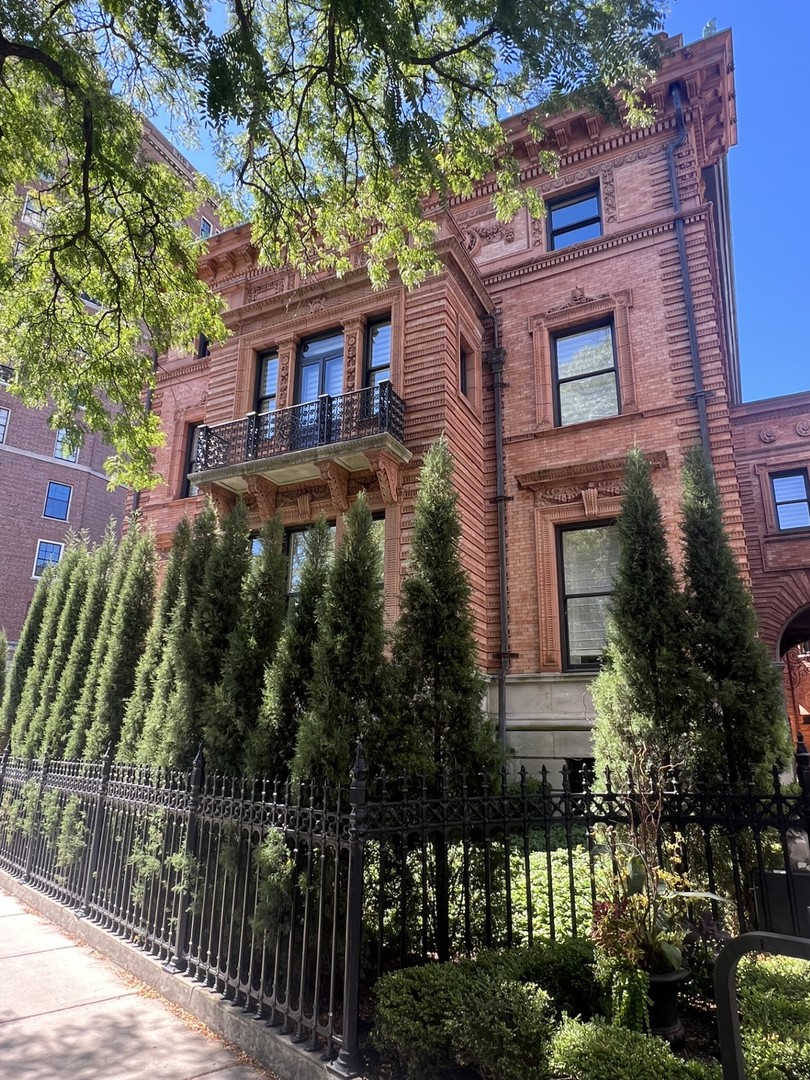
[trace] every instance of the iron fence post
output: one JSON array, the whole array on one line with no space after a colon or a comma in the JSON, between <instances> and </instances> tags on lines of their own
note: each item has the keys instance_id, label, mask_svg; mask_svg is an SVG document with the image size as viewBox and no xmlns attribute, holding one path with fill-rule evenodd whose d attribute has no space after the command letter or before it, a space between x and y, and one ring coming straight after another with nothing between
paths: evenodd
<instances>
[{"instance_id":1,"label":"iron fence post","mask_svg":"<svg viewBox=\"0 0 810 1080\"><path fill-rule=\"evenodd\" d=\"M347 900L346 931L344 965L342 1046L337 1059L328 1068L341 1077L356 1077L363 1073L363 1063L358 1044L358 1017L363 898L364 854L366 823L367 774L362 742L358 740L350 790L348 893Z\"/></svg>"},{"instance_id":2,"label":"iron fence post","mask_svg":"<svg viewBox=\"0 0 810 1080\"><path fill-rule=\"evenodd\" d=\"M42 758L41 770L36 801L34 806L30 832L28 833L26 858L23 881L27 883L30 879L31 869L33 860L35 843L39 830L39 815L44 787L47 777L49 762L49 757L47 753Z\"/></svg>"},{"instance_id":3,"label":"iron fence post","mask_svg":"<svg viewBox=\"0 0 810 1080\"><path fill-rule=\"evenodd\" d=\"M90 852L85 872L82 903L77 913L77 917L84 918L90 916L90 906L93 884L97 873L106 798L112 763L111 746L108 745L102 763L102 772L98 791L95 801Z\"/></svg>"},{"instance_id":4,"label":"iron fence post","mask_svg":"<svg viewBox=\"0 0 810 1080\"><path fill-rule=\"evenodd\" d=\"M0 756L0 799L2 798L6 768L10 754L10 747L8 743Z\"/></svg>"},{"instance_id":5,"label":"iron fence post","mask_svg":"<svg viewBox=\"0 0 810 1080\"><path fill-rule=\"evenodd\" d=\"M184 867L188 867L197 855L198 816L204 769L204 757L202 743L200 745L192 767L188 804L188 821L185 835L184 854ZM165 970L175 973L183 973L187 967L188 938L191 894L187 881L183 881L179 899L178 919L173 954L164 966Z\"/></svg>"},{"instance_id":6,"label":"iron fence post","mask_svg":"<svg viewBox=\"0 0 810 1080\"><path fill-rule=\"evenodd\" d=\"M258 421L256 411L247 414L245 460L253 460L257 457L258 441Z\"/></svg>"}]
</instances>

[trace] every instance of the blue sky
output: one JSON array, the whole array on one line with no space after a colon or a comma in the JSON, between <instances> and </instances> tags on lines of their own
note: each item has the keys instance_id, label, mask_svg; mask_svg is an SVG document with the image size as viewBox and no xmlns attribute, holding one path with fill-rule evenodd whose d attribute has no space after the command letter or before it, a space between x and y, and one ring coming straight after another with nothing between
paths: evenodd
<instances>
[{"instance_id":1,"label":"blue sky","mask_svg":"<svg viewBox=\"0 0 810 1080\"><path fill-rule=\"evenodd\" d=\"M774 0L763 6L751 0L671 0L671 13L665 25L669 33L683 33L685 44L701 37L704 25L713 17L719 29L733 28L739 143L729 154L732 228L736 276L743 397L751 400L810 390L810 362L807 333L801 313L809 302L806 265L810 259L810 200L808 196L810 153L805 132L797 126L799 103L805 98L809 61L805 45L810 37L810 4L805 0ZM209 154L185 151L196 166L209 172L212 162Z\"/></svg>"},{"instance_id":2,"label":"blue sky","mask_svg":"<svg viewBox=\"0 0 810 1080\"><path fill-rule=\"evenodd\" d=\"M808 57L806 45L810 31L810 6L803 0L774 0L765 6L749 0L672 0L672 10L666 25L669 33L683 33L685 43L699 38L708 19L716 18L718 29L732 27L738 123L738 145L729 152L731 208L737 292L743 395L747 401L810 389L810 362L807 332L803 323L808 302L807 265L810 258L810 213L807 194L810 157L806 135L798 126L798 110L807 93Z\"/></svg>"}]
</instances>

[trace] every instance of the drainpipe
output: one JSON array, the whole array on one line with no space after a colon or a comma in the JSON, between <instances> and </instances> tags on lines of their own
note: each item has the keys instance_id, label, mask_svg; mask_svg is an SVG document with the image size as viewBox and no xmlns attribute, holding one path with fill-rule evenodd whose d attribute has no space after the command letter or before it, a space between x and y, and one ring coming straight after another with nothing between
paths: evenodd
<instances>
[{"instance_id":1,"label":"drainpipe","mask_svg":"<svg viewBox=\"0 0 810 1080\"><path fill-rule=\"evenodd\" d=\"M674 105L678 136L666 146L666 157L680 268L683 286L692 368L695 388L694 399L697 407L701 444L707 459L711 461L706 399L714 394L704 388L698 348L694 303L686 248L685 229L675 167L675 153L686 141L687 137L684 123L680 87L674 83L670 90Z\"/></svg>"},{"instance_id":2,"label":"drainpipe","mask_svg":"<svg viewBox=\"0 0 810 1080\"><path fill-rule=\"evenodd\" d=\"M496 462L496 495L498 539L499 597L500 648L498 653L499 667L497 679L498 693L498 731L500 747L506 751L506 679L510 664L507 585L505 504L511 498L505 494L503 437L502 392L506 384L503 379L503 369L505 358L505 351L500 345L497 320L493 315L494 348L489 360L493 376L495 442Z\"/></svg>"}]
</instances>

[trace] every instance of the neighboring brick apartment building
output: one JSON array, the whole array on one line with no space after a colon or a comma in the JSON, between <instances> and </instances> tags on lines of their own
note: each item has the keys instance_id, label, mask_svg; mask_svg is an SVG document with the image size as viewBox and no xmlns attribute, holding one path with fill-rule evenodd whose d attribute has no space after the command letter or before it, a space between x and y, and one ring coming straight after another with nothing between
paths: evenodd
<instances>
[{"instance_id":1,"label":"neighboring brick apartment building","mask_svg":"<svg viewBox=\"0 0 810 1080\"><path fill-rule=\"evenodd\" d=\"M111 518L120 523L125 512L126 492L122 487L110 493L102 464L112 451L99 436L89 435L77 453L68 455L63 448L61 434L48 427L48 410L29 409L5 389L13 377L13 370L0 365L0 627L6 630L10 643L16 643L35 585L46 565L61 560L67 533L86 530L93 542L100 541ZM161 133L147 122L144 134L145 153L190 180L194 169ZM205 238L213 233L217 222L214 207L204 206L189 224L196 234ZM37 226L38 214L35 191L21 196L21 232Z\"/></svg>"},{"instance_id":2,"label":"neighboring brick apartment building","mask_svg":"<svg viewBox=\"0 0 810 1080\"><path fill-rule=\"evenodd\" d=\"M231 338L204 358L170 357L161 366L154 403L168 436L156 462L166 481L140 503L166 548L179 517L196 510L206 490L223 509L244 494L255 527L279 509L295 553L299 534L321 513L336 523L361 488L383 522L388 617L395 618L422 454L444 432L455 457L463 527L462 553L471 578L481 666L491 679L490 705L505 738L529 768L588 758L593 707L587 689L599 662L616 542L623 456L637 442L651 457L675 552L682 452L699 439L709 446L724 500L728 527L742 566L749 568L734 439L746 422L740 396L724 156L737 139L731 34L725 31L684 48L680 37L668 41L671 53L649 95L657 119L647 130L616 129L581 111L547 122L548 142L560 152L559 175L544 175L523 118L508 121L525 184L537 186L548 203L548 218L537 222L524 213L508 224L496 222L486 182L447 208L427 207L439 225L441 272L409 293L395 276L380 292L371 290L360 256L344 279L258 268L247 225L216 235L201 262L201 275L226 297ZM810 589L805 579L792 603L810 605ZM809 564L808 531L800 539Z\"/></svg>"}]
</instances>

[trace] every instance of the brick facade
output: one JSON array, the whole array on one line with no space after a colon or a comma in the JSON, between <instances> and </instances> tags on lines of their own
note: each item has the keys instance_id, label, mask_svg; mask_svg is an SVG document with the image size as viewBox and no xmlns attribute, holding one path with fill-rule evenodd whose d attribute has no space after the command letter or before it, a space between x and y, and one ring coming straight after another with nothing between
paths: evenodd
<instances>
[{"instance_id":1,"label":"brick facade","mask_svg":"<svg viewBox=\"0 0 810 1080\"><path fill-rule=\"evenodd\" d=\"M556 199L599 193L599 234L572 244L550 243L552 223L520 214L508 224L496 222L487 183L445 208L427 208L437 222L442 271L409 293L394 275L385 290L372 292L360 259L343 279L258 268L246 226L213 237L200 272L226 298L231 337L202 361L174 356L163 363L154 404L168 437L156 463L166 480L140 503L165 547L180 516L197 510L201 496L182 498L191 425L214 426L210 439L222 439L247 417L239 432L253 432L258 356L270 348L278 351L277 409L294 407L301 343L322 332L343 332L343 395L362 389L368 324L380 316L391 319L391 385L406 407L402 439L379 435L328 445L238 461L212 456L194 467L193 480L226 508L238 493L246 497L254 527L277 508L289 528L305 525L321 512L336 521L359 489L366 490L373 509L385 513L387 611L395 618L401 571L409 546L414 496L424 449L443 432L455 457L463 530L463 555L473 586L480 666L492 679L490 709L498 711L517 759L532 769L590 755L589 665L566 670L558 546L563 529L609 524L619 512L621 459L638 443L655 461L654 484L662 502L677 559L677 513L683 452L705 432L723 495L727 524L742 567L756 574L742 520L746 490L735 470L739 384L723 185L724 159L736 136L731 37L726 31L684 49L678 38L650 94L656 121L646 130L614 129L582 112L548 122L549 142L561 155L558 176L545 175L521 117L508 123L526 185L536 186L552 208ZM616 415L562 424L556 397L554 358L559 340L592 327L611 328L616 372L605 376L617 398ZM502 415L508 656L502 658L494 370L503 359ZM682 133L673 88L682 101ZM466 387L460 385L460 364L467 370Z\"/></svg>"}]
</instances>

